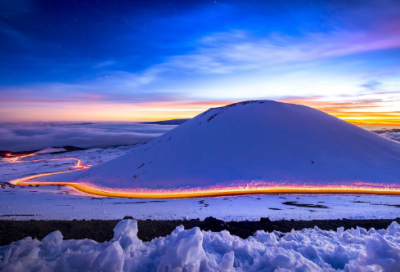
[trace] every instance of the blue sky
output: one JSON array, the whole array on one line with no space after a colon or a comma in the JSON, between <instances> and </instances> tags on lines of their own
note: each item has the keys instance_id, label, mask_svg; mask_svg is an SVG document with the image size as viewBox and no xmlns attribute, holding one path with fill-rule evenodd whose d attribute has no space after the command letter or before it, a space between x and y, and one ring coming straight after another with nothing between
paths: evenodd
<instances>
[{"instance_id":1,"label":"blue sky","mask_svg":"<svg viewBox=\"0 0 400 272\"><path fill-rule=\"evenodd\" d=\"M273 99L310 105L355 122L370 118L377 122L400 123L400 5L396 0L370 1L135 1L105 1L0 0L0 116L0 121L72 121L76 120L129 121L190 117L212 106L248 99Z\"/></svg>"}]
</instances>

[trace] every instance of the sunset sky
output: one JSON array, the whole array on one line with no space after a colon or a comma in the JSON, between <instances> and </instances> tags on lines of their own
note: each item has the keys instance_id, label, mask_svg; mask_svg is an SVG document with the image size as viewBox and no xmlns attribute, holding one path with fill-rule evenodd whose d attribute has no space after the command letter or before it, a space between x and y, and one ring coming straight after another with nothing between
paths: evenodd
<instances>
[{"instance_id":1,"label":"sunset sky","mask_svg":"<svg viewBox=\"0 0 400 272\"><path fill-rule=\"evenodd\" d=\"M0 121L129 121L189 118L209 108L244 100L269 99L308 105L357 124L400 125L400 4L398 0L312 1L281 1L231 0L141 1L73 0L65 1L43 0L0 0Z\"/></svg>"}]
</instances>

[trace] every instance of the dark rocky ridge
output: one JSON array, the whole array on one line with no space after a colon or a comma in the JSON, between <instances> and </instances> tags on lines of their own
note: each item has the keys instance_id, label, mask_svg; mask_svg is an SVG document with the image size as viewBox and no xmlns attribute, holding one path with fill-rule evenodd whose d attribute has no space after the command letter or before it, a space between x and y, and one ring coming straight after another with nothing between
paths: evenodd
<instances>
[{"instance_id":1,"label":"dark rocky ridge","mask_svg":"<svg viewBox=\"0 0 400 272\"><path fill-rule=\"evenodd\" d=\"M16 152L4 150L0 150L0 157L4 157L7 155L5 154L21 155L25 155L35 153L41 150L37 150L23 151ZM82 148L74 146L63 146L59 147L52 147L55 148L64 148L65 150L66 151L57 152L53 152L49 154L58 154L65 153L69 152L82 150L86 150L88 148Z\"/></svg>"},{"instance_id":2,"label":"dark rocky ridge","mask_svg":"<svg viewBox=\"0 0 400 272\"><path fill-rule=\"evenodd\" d=\"M149 124L166 125L180 125L191 119L173 119L171 120L158 121L150 122L141 122L141 124Z\"/></svg>"}]
</instances>

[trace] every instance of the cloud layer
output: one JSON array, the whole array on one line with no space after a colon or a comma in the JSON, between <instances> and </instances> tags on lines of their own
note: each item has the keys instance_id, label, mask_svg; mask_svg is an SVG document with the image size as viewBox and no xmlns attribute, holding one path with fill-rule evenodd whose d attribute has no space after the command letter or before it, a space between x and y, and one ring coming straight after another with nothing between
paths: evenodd
<instances>
[{"instance_id":1,"label":"cloud layer","mask_svg":"<svg viewBox=\"0 0 400 272\"><path fill-rule=\"evenodd\" d=\"M43 149L43 148L70 145L86 148L87 147L92 147L133 144L148 141L163 134L163 133L177 126L167 125L141 124L135 123L78 123L55 122L51 123L2 123L0 127L0 150L17 151L25 151Z\"/></svg>"}]
</instances>

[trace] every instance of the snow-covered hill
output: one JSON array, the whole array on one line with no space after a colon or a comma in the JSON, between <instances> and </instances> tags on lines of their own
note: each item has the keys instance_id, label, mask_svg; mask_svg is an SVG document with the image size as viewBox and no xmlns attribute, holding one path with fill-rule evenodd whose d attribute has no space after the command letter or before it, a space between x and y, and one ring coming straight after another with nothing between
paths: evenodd
<instances>
[{"instance_id":1,"label":"snow-covered hill","mask_svg":"<svg viewBox=\"0 0 400 272\"><path fill-rule=\"evenodd\" d=\"M83 171L48 177L53 181L71 181L88 182L100 187L117 188L130 188L169 189L219 186L229 186L248 183L253 181L272 182L276 184L351 184L355 182L391 184L400 185L400 144L353 125L322 112L305 106L269 101L247 101L209 110L189 120L180 126L118 158Z\"/></svg>"}]
</instances>

